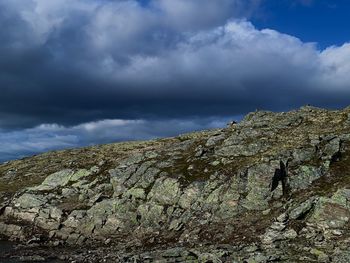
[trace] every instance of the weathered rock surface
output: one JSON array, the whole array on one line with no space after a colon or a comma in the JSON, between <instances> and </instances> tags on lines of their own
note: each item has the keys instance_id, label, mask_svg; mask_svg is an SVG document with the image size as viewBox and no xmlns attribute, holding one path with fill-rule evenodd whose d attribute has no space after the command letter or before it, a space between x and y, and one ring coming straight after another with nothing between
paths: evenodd
<instances>
[{"instance_id":1,"label":"weathered rock surface","mask_svg":"<svg viewBox=\"0 0 350 263\"><path fill-rule=\"evenodd\" d=\"M248 114L243 121L223 129L188 134L177 137L146 142L122 143L49 153L0 165L0 238L17 242L17 250L0 254L0 258L16 256L18 260L37 261L48 259L81 262L317 262L350 262L350 154L350 108L339 111L329 111L312 107L305 107L288 113L256 112ZM271 183L276 170L280 168L280 161L287 166L287 176L284 186L280 181L277 188L271 191Z\"/></svg>"}]
</instances>

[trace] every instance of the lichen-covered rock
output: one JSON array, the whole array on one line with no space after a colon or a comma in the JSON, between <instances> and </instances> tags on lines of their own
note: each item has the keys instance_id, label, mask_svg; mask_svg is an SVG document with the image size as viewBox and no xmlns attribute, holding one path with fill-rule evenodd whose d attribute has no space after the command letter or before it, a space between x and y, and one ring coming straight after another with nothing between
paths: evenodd
<instances>
[{"instance_id":1,"label":"lichen-covered rock","mask_svg":"<svg viewBox=\"0 0 350 263\"><path fill-rule=\"evenodd\" d=\"M200 185L198 184L194 184L189 186L183 191L183 193L180 197L178 203L181 208L186 209L190 209L191 205L199 198L200 194Z\"/></svg>"},{"instance_id":2,"label":"lichen-covered rock","mask_svg":"<svg viewBox=\"0 0 350 263\"><path fill-rule=\"evenodd\" d=\"M339 263L346 263L350 262L350 251L347 249L343 250L337 249L332 256L332 262Z\"/></svg>"},{"instance_id":3,"label":"lichen-covered rock","mask_svg":"<svg viewBox=\"0 0 350 263\"><path fill-rule=\"evenodd\" d=\"M37 255L51 258L56 256L64 261L89 262L311 262L348 262L348 249L350 242L350 108L339 111L329 111L313 107L304 107L295 111L279 113L257 111L246 116L242 121L222 129L199 132L146 142L131 142L54 152L0 165L0 239L8 239L22 242L21 250L9 253L17 258ZM2 260L0 242L0 261ZM36 253L31 252L34 245Z\"/></svg>"},{"instance_id":4,"label":"lichen-covered rock","mask_svg":"<svg viewBox=\"0 0 350 263\"><path fill-rule=\"evenodd\" d=\"M47 199L42 195L37 195L26 193L25 193L13 201L14 205L14 207L22 209L39 208L43 206L43 205L47 203Z\"/></svg>"},{"instance_id":5,"label":"lichen-covered rock","mask_svg":"<svg viewBox=\"0 0 350 263\"><path fill-rule=\"evenodd\" d=\"M292 219L297 220L295 219L300 219L306 216L307 213L313 208L315 204L318 200L317 198L311 198L306 201L300 204L296 207L291 208L291 210L289 213L289 218Z\"/></svg>"},{"instance_id":6,"label":"lichen-covered rock","mask_svg":"<svg viewBox=\"0 0 350 263\"><path fill-rule=\"evenodd\" d=\"M62 187L67 185L72 177L74 173L75 172L69 169L66 169L50 175L46 178L42 184L36 187L30 189L32 190L45 191L49 191L54 189L58 187Z\"/></svg>"},{"instance_id":7,"label":"lichen-covered rock","mask_svg":"<svg viewBox=\"0 0 350 263\"><path fill-rule=\"evenodd\" d=\"M181 193L180 184L177 179L169 178L161 178L157 179L151 191L148 195L148 199L152 200L160 204L161 205L174 205L177 203Z\"/></svg>"},{"instance_id":8,"label":"lichen-covered rock","mask_svg":"<svg viewBox=\"0 0 350 263\"><path fill-rule=\"evenodd\" d=\"M331 228L343 228L347 224L350 219L350 189L339 189L331 198L321 197L316 204L312 215L309 219L309 222L312 222L322 227Z\"/></svg>"},{"instance_id":9,"label":"lichen-covered rock","mask_svg":"<svg viewBox=\"0 0 350 263\"><path fill-rule=\"evenodd\" d=\"M145 190L141 188L131 188L131 189L125 192L124 195L126 198L143 199L143 201L146 197Z\"/></svg>"},{"instance_id":10,"label":"lichen-covered rock","mask_svg":"<svg viewBox=\"0 0 350 263\"><path fill-rule=\"evenodd\" d=\"M296 175L290 177L290 185L291 189L296 190L303 189L307 189L310 184L314 181L321 177L322 175L318 168L311 166L301 165L296 171Z\"/></svg>"},{"instance_id":11,"label":"lichen-covered rock","mask_svg":"<svg viewBox=\"0 0 350 263\"><path fill-rule=\"evenodd\" d=\"M229 186L227 190L223 192L220 198L221 200L218 210L216 213L217 216L222 219L228 218L232 218L237 215L237 214L239 210L239 199L240 201L239 186L238 179L234 178L232 182Z\"/></svg>"},{"instance_id":12,"label":"lichen-covered rock","mask_svg":"<svg viewBox=\"0 0 350 263\"><path fill-rule=\"evenodd\" d=\"M138 207L138 211L137 211L140 216L140 221L142 226L149 227L153 227L157 228L161 225L159 224L165 221L165 216L163 212L164 208L163 206L153 203L149 203L147 204L141 205Z\"/></svg>"},{"instance_id":13,"label":"lichen-covered rock","mask_svg":"<svg viewBox=\"0 0 350 263\"><path fill-rule=\"evenodd\" d=\"M248 177L247 185L247 189L248 193L242 204L246 209L251 210L265 210L268 206L268 202L270 199L271 193L270 186L272 178L271 175L273 175L275 171L276 167L272 165L263 163L249 168L247 177Z\"/></svg>"}]
</instances>

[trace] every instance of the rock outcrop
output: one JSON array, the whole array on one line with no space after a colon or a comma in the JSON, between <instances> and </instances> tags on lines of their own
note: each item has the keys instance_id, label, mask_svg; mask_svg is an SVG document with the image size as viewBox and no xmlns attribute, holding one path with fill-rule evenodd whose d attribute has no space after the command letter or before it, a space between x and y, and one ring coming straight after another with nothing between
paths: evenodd
<instances>
[{"instance_id":1,"label":"rock outcrop","mask_svg":"<svg viewBox=\"0 0 350 263\"><path fill-rule=\"evenodd\" d=\"M198 132L177 137L146 142L123 143L49 153L0 165L0 235L3 240L10 240L18 244L12 252L0 253L0 257L15 256L21 260L34 260L51 258L81 262L224 262L350 262L350 121L350 108L339 111L330 111L308 106L288 113L258 112L250 113L239 123L234 123L223 129Z\"/></svg>"}]
</instances>

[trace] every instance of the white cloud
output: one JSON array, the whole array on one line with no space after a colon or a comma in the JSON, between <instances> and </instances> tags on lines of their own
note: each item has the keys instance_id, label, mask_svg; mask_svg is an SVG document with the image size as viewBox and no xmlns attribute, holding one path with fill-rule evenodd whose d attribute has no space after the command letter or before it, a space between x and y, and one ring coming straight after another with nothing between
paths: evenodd
<instances>
[{"instance_id":1,"label":"white cloud","mask_svg":"<svg viewBox=\"0 0 350 263\"><path fill-rule=\"evenodd\" d=\"M210 27L222 24L227 19L233 16L239 16L243 14L242 5L243 1L231 0L212 1L194 0L189 1L187 0L179 0L175 1L171 0L155 0L152 4L156 9L160 10L165 22L168 26L174 26L175 28L187 31L195 29L200 29L204 27ZM247 3L252 1L247 0Z\"/></svg>"},{"instance_id":2,"label":"white cloud","mask_svg":"<svg viewBox=\"0 0 350 263\"><path fill-rule=\"evenodd\" d=\"M328 48L321 52L320 57L321 64L323 71L321 73L320 84L322 87L322 83L326 84L329 88L338 89L349 92L350 88L350 53L350 43L347 43L339 47L337 46L332 46Z\"/></svg>"},{"instance_id":3,"label":"white cloud","mask_svg":"<svg viewBox=\"0 0 350 263\"><path fill-rule=\"evenodd\" d=\"M241 16L247 16L247 10L255 9L260 1L254 0L245 1L237 0L208 1L198 0L152 0L146 7L135 0L104 1L88 0L78 0L73 2L66 0L14 0L8 4L13 9L17 9L22 18L31 26L38 43L45 43L54 37L55 46L50 49L53 54L58 53L62 63L70 64L84 74L102 79L118 87L110 92L138 92L141 96L152 91L174 94L184 92L181 87L189 91L187 85L193 86L190 92L198 92L197 86L205 93L212 93L213 84L225 95L244 89L252 91L260 87L246 85L247 81L260 81L267 86L285 85L289 86L323 90L326 87L333 86L346 91L349 78L350 61L348 58L350 53L349 43L339 47L333 46L319 52L314 43L304 43L298 38L269 29L258 30L248 21L236 19ZM84 37L83 43L73 43L75 49L81 45L81 50L69 50L68 41L56 44L57 32L71 27ZM172 88L168 84L180 82ZM73 19L82 20L76 25Z\"/></svg>"}]
</instances>

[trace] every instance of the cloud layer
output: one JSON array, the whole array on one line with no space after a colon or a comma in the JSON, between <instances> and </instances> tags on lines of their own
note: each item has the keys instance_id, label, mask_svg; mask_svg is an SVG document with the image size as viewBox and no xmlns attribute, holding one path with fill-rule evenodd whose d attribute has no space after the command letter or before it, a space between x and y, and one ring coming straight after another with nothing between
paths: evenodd
<instances>
[{"instance_id":1,"label":"cloud layer","mask_svg":"<svg viewBox=\"0 0 350 263\"><path fill-rule=\"evenodd\" d=\"M2 95L0 99L0 122L2 127L28 127L42 123L76 124L80 122L108 118L134 119L152 116L171 117L218 114L236 114L260 107L276 109L295 106L306 102L324 104L344 104L343 96L348 93L348 74L349 60L343 59L349 52L350 48L347 44L341 47L331 47L324 51L318 51L314 44L304 43L297 38L268 29L258 30L249 21L232 19L248 16L257 5L258 1L225 0L221 2L192 0L184 1L156 0L143 4L133 0L126 1L78 0L73 2L65 0L9 0L0 2L0 21L6 30L1 31L0 53L2 58L0 65L0 83ZM328 99L335 89L339 95Z\"/></svg>"},{"instance_id":2,"label":"cloud layer","mask_svg":"<svg viewBox=\"0 0 350 263\"><path fill-rule=\"evenodd\" d=\"M46 123L54 123L68 127L103 119L112 119L154 121L171 119L206 118L213 116L230 116L242 114L257 108L284 110L308 103L330 107L340 107L350 103L350 59L350 43L318 51L316 43L305 43L298 38L269 29L257 29L249 20L259 6L260 0L224 0L220 1L202 0L151 0L147 1L125 0L5 0L0 2L0 23L3 29L0 33L0 126L4 131L0 135L5 138L14 128L31 135L31 128ZM136 129L142 128L128 124Z\"/></svg>"},{"instance_id":3,"label":"cloud layer","mask_svg":"<svg viewBox=\"0 0 350 263\"><path fill-rule=\"evenodd\" d=\"M206 118L186 120L155 120L151 121L143 120L103 120L95 122L91 122L69 127L65 127L57 124L43 124L33 128L15 131L0 131L0 162L18 158L46 151L84 146L114 142L136 140L143 140L179 135L191 131L212 128L224 127L228 119L211 117L213 118Z\"/></svg>"}]
</instances>

